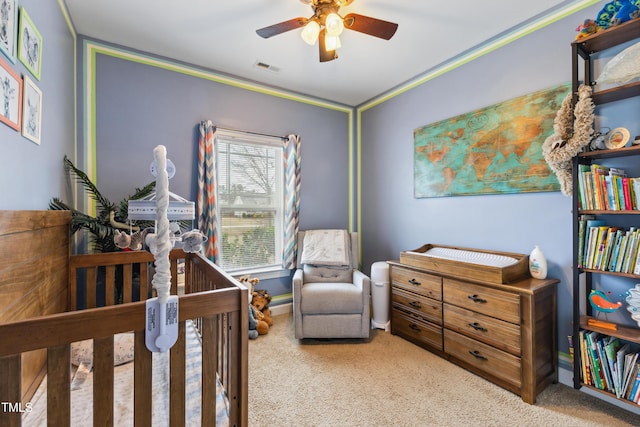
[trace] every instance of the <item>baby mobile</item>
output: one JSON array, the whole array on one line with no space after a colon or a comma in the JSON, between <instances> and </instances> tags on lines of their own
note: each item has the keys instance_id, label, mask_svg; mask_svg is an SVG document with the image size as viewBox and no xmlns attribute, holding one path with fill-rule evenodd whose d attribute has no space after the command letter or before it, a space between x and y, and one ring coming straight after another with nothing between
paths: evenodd
<instances>
[{"instance_id":1,"label":"baby mobile","mask_svg":"<svg viewBox=\"0 0 640 427\"><path fill-rule=\"evenodd\" d=\"M129 235L125 232L116 232L114 239L115 244L122 249L139 250L146 246L155 258L155 271L152 281L153 286L156 290L157 297L146 300L146 328L145 345L152 352L164 352L171 348L178 339L178 295L170 295L171 277L169 253L174 246L180 245L185 252L199 252L207 237L197 229L181 234L179 224L169 222L196 218L193 203L169 192L169 179L175 175L175 167L171 161L166 158L166 148L160 144L153 151L154 160L151 165L151 173L156 179L156 192L146 199L129 201L128 220L155 220L155 228L137 231Z\"/></svg>"}]
</instances>

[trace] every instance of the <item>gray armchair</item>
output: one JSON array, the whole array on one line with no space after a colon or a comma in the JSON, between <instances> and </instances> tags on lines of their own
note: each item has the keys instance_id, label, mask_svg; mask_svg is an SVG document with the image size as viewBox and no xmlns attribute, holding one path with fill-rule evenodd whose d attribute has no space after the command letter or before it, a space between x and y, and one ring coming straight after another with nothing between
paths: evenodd
<instances>
[{"instance_id":1,"label":"gray armchair","mask_svg":"<svg viewBox=\"0 0 640 427\"><path fill-rule=\"evenodd\" d=\"M370 278L358 270L358 246L357 233L347 233L340 230L344 236L344 245L338 244L337 247L344 248L344 257L339 261L328 256L329 260L324 265L322 249L310 257L306 256L310 251L305 252L305 231L298 233L298 249L297 268L293 280L293 309L296 339L311 338L368 338L370 330ZM306 240L307 245L315 246L312 236L316 236L320 233L334 233L334 236L341 236L337 230L312 230Z\"/></svg>"}]
</instances>

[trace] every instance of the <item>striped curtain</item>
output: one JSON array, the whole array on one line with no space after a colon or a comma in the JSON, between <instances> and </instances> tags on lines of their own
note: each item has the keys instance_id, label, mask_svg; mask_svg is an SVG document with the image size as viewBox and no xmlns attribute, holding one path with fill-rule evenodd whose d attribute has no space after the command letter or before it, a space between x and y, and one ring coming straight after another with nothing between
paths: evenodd
<instances>
[{"instance_id":1,"label":"striped curtain","mask_svg":"<svg viewBox=\"0 0 640 427\"><path fill-rule=\"evenodd\" d=\"M284 141L284 147L285 191L284 197L285 201L283 259L283 267L287 269L296 269L297 245L297 235L299 227L300 197L300 185L301 183L300 170L301 159L300 154L300 136L292 134Z\"/></svg>"},{"instance_id":2,"label":"striped curtain","mask_svg":"<svg viewBox=\"0 0 640 427\"><path fill-rule=\"evenodd\" d=\"M199 129L198 170L198 192L197 199L198 229L207 236L207 240L204 250L204 255L213 262L217 264L220 259L219 244L220 229L217 225L216 172L216 163L215 136L216 128L211 121L201 121Z\"/></svg>"}]
</instances>

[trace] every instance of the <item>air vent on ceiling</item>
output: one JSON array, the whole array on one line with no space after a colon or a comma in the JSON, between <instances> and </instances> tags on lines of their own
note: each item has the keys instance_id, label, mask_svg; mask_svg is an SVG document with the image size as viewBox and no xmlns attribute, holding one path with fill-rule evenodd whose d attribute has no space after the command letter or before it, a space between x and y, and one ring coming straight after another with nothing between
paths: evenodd
<instances>
[{"instance_id":1,"label":"air vent on ceiling","mask_svg":"<svg viewBox=\"0 0 640 427\"><path fill-rule=\"evenodd\" d=\"M266 63L261 61L256 61L253 66L259 69L274 72L279 72L281 68Z\"/></svg>"}]
</instances>

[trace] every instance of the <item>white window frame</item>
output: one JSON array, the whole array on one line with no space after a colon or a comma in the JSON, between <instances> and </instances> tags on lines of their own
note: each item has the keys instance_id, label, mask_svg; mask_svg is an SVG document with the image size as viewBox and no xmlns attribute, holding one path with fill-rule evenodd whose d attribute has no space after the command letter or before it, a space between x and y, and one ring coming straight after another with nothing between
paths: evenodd
<instances>
[{"instance_id":1,"label":"white window frame","mask_svg":"<svg viewBox=\"0 0 640 427\"><path fill-rule=\"evenodd\" d=\"M218 149L220 143L246 144L250 146L260 145L275 149L278 154L276 160L276 194L280 194L280 200L275 205L276 212L274 221L275 251L275 259L273 265L257 266L254 268L232 269L226 270L233 275L243 275L247 274L262 279L281 277L287 276L290 273L282 267L283 255L284 211L284 178L283 153L283 140L279 137L270 136L224 129L218 129L216 132L216 138L218 142L216 145L216 160L218 165L220 160ZM223 207L219 201L218 206L220 213L218 217L221 237L223 228L222 219L222 211ZM220 250L221 262L224 258L225 254L221 244ZM222 200L218 193L217 197L220 202ZM218 184L223 181L217 179ZM219 169L216 174L220 173Z\"/></svg>"}]
</instances>

